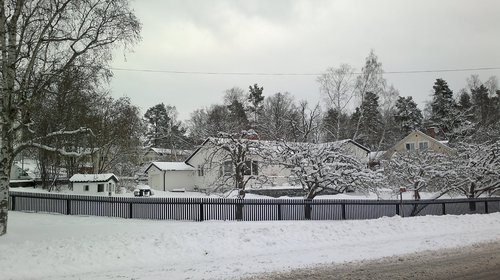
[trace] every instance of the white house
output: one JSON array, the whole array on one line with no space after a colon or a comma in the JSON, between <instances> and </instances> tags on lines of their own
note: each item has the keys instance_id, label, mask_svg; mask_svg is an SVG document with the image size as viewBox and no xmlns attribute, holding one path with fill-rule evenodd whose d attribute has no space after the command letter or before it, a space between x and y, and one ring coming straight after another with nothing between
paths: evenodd
<instances>
[{"instance_id":1,"label":"white house","mask_svg":"<svg viewBox=\"0 0 500 280\"><path fill-rule=\"evenodd\" d=\"M180 189L189 190L194 190L194 173L195 169L191 166L183 162L152 162L145 171L146 174L148 174L148 182L149 186L155 190L167 191L171 191Z\"/></svg>"},{"instance_id":2,"label":"white house","mask_svg":"<svg viewBox=\"0 0 500 280\"><path fill-rule=\"evenodd\" d=\"M69 180L72 186L73 192L80 194L100 194L107 195L115 193L117 187L118 179L113 173L109 173L107 174L76 174L72 176Z\"/></svg>"},{"instance_id":3,"label":"white house","mask_svg":"<svg viewBox=\"0 0 500 280\"><path fill-rule=\"evenodd\" d=\"M432 137L418 130L414 130L404 138L398 142L392 147L387 150L383 156L384 159L389 159L396 153L410 152L419 151L431 151L448 155L452 155L456 153L453 149L446 145L447 141L439 141Z\"/></svg>"},{"instance_id":4,"label":"white house","mask_svg":"<svg viewBox=\"0 0 500 280\"><path fill-rule=\"evenodd\" d=\"M189 150L174 149L158 148L150 147L145 153L143 158L144 162L150 162L157 161L155 162L164 161L180 161L185 159L193 152Z\"/></svg>"},{"instance_id":5,"label":"white house","mask_svg":"<svg viewBox=\"0 0 500 280\"><path fill-rule=\"evenodd\" d=\"M232 171L232 162L227 161L222 153L214 154L213 146L209 145L210 139L208 139L186 159L185 163L195 169L193 181L193 184L196 189L206 189L213 188L216 182L220 182L221 176ZM246 165L248 168L244 177L252 176L256 179L251 179L248 183L248 187L266 185L274 185L279 186L288 184L291 173L289 169L279 165L273 164L269 164L269 160L261 158L249 152L246 157ZM334 143L341 147L342 151L353 156L361 162L367 164L368 160L369 149L352 140L348 139L335 142ZM268 142L267 145L274 145L274 142ZM250 140L253 141L260 141L258 140Z\"/></svg>"}]
</instances>

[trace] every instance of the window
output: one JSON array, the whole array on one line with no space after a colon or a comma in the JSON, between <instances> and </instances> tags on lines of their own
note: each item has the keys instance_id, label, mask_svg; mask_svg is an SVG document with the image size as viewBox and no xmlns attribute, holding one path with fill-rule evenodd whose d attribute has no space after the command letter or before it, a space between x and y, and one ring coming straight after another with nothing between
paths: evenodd
<instances>
[{"instance_id":1,"label":"window","mask_svg":"<svg viewBox=\"0 0 500 280\"><path fill-rule=\"evenodd\" d=\"M415 143L406 143L406 150L409 151L414 151L415 149Z\"/></svg>"},{"instance_id":2,"label":"window","mask_svg":"<svg viewBox=\"0 0 500 280\"><path fill-rule=\"evenodd\" d=\"M89 191L89 185L84 185L84 189L83 187L84 191Z\"/></svg>"},{"instance_id":3,"label":"window","mask_svg":"<svg viewBox=\"0 0 500 280\"><path fill-rule=\"evenodd\" d=\"M428 148L428 142L419 142L419 150L427 150Z\"/></svg>"},{"instance_id":4,"label":"window","mask_svg":"<svg viewBox=\"0 0 500 280\"><path fill-rule=\"evenodd\" d=\"M98 184L97 188L97 192L104 192L104 184Z\"/></svg>"},{"instance_id":5,"label":"window","mask_svg":"<svg viewBox=\"0 0 500 280\"><path fill-rule=\"evenodd\" d=\"M198 165L197 172L198 176L204 176L204 165Z\"/></svg>"},{"instance_id":6,"label":"window","mask_svg":"<svg viewBox=\"0 0 500 280\"><path fill-rule=\"evenodd\" d=\"M249 161L245 161L245 166L243 166L243 175L258 175L258 161L257 161L247 160ZM234 172L233 163L232 161L227 161L222 164L222 165L220 169L220 176L229 176L233 175Z\"/></svg>"},{"instance_id":7,"label":"window","mask_svg":"<svg viewBox=\"0 0 500 280\"><path fill-rule=\"evenodd\" d=\"M232 161L225 161L222 165L220 169L220 176L228 176L232 175L233 171L233 166Z\"/></svg>"},{"instance_id":8,"label":"window","mask_svg":"<svg viewBox=\"0 0 500 280\"><path fill-rule=\"evenodd\" d=\"M244 175L258 175L258 162L256 161L246 161L245 163L246 167L244 171Z\"/></svg>"}]
</instances>

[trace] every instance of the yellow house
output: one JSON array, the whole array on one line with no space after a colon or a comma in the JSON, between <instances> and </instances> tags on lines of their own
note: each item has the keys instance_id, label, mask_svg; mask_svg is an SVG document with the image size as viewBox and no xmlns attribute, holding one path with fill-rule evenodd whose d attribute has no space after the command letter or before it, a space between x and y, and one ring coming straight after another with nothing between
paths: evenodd
<instances>
[{"instance_id":1,"label":"yellow house","mask_svg":"<svg viewBox=\"0 0 500 280\"><path fill-rule=\"evenodd\" d=\"M446 145L445 142L439 141L424 133L418 130L414 130L407 136L398 142L384 153L383 158L388 159L392 157L394 153L408 152L417 151L423 151L428 150L444 154L451 155L456 153L453 149Z\"/></svg>"}]
</instances>

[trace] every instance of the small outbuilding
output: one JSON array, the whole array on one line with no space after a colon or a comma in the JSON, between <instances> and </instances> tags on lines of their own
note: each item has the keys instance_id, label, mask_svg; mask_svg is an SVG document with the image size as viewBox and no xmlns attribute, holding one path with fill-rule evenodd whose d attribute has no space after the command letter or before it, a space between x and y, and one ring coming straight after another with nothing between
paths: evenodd
<instances>
[{"instance_id":1,"label":"small outbuilding","mask_svg":"<svg viewBox=\"0 0 500 280\"><path fill-rule=\"evenodd\" d=\"M145 171L146 174L148 174L148 184L152 189L157 190L163 191L188 190L194 190L194 175L195 169L191 166L183 162L152 162Z\"/></svg>"},{"instance_id":2,"label":"small outbuilding","mask_svg":"<svg viewBox=\"0 0 500 280\"><path fill-rule=\"evenodd\" d=\"M116 192L117 187L118 179L115 175L111 173L105 174L75 174L69 179L73 192L81 194L104 194L110 195Z\"/></svg>"}]
</instances>

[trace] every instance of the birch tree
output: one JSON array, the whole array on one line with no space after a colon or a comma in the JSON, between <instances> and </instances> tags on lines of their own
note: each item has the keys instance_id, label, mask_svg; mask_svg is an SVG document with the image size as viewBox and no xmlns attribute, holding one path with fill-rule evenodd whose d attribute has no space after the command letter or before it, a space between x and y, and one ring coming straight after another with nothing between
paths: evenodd
<instances>
[{"instance_id":1,"label":"birch tree","mask_svg":"<svg viewBox=\"0 0 500 280\"><path fill-rule=\"evenodd\" d=\"M320 91L323 95L329 106L339 116L346 113L347 107L355 94L355 77L354 70L349 64L343 64L336 68L328 68L325 72L316 79L320 86ZM334 140L341 140L341 126L346 125L346 122L342 123L343 118L337 117L335 120L335 129L328 132L332 135Z\"/></svg>"},{"instance_id":2,"label":"birch tree","mask_svg":"<svg viewBox=\"0 0 500 280\"><path fill-rule=\"evenodd\" d=\"M1 51L0 120L0 235L7 233L8 205L8 194L11 165L16 154L29 147L34 147L58 152L62 154L75 154L64 149L41 144L43 139L88 132L87 128L54 131L42 137L30 137L31 129L36 124L31 121L28 108L32 101L47 94L57 94L57 85L64 73L78 67L82 72L109 77L108 65L113 47L120 45L127 47L139 39L140 24L126 0L0 0L0 47Z\"/></svg>"}]
</instances>

